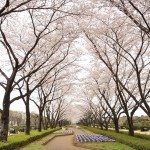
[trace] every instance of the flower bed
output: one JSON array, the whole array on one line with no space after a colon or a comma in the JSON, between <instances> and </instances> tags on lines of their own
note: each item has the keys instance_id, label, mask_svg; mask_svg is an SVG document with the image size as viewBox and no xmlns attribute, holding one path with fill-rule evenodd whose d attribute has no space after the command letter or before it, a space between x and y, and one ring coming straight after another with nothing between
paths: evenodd
<instances>
[{"instance_id":1,"label":"flower bed","mask_svg":"<svg viewBox=\"0 0 150 150\"><path fill-rule=\"evenodd\" d=\"M100 134L83 134L81 135L76 135L76 141L79 142L114 142L116 141L112 139L107 137Z\"/></svg>"}]
</instances>

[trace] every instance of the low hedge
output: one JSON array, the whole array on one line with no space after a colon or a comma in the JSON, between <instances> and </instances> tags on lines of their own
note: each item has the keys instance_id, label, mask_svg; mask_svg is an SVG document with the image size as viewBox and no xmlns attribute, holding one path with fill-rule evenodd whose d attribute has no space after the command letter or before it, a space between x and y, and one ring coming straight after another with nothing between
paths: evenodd
<instances>
[{"instance_id":1,"label":"low hedge","mask_svg":"<svg viewBox=\"0 0 150 150\"><path fill-rule=\"evenodd\" d=\"M150 140L150 135L146 134L134 133L134 137L140 138L143 139ZM128 132L126 131L120 131L120 133L128 135ZM114 132L115 132L115 131L114 130Z\"/></svg>"},{"instance_id":2,"label":"low hedge","mask_svg":"<svg viewBox=\"0 0 150 150\"><path fill-rule=\"evenodd\" d=\"M50 134L51 133L52 133L57 130L59 129L47 129L49 130L44 130L41 132L35 131L31 131L30 135L24 135L24 133L20 134L13 135L8 137L8 141L6 142L0 142L0 150L13 150L25 145L29 144L29 143L39 139Z\"/></svg>"},{"instance_id":3,"label":"low hedge","mask_svg":"<svg viewBox=\"0 0 150 150\"><path fill-rule=\"evenodd\" d=\"M150 140L150 135L146 134L136 133L135 131L134 136L135 137L137 137L143 139ZM128 135L128 131L121 131L120 129L119 133ZM116 133L115 130L109 129L109 131Z\"/></svg>"},{"instance_id":4,"label":"low hedge","mask_svg":"<svg viewBox=\"0 0 150 150\"><path fill-rule=\"evenodd\" d=\"M86 126L82 127L87 130L92 131L93 133L105 135L109 137L114 139L119 142L127 145L134 148L134 149L139 150L150 150L150 144L149 140L147 140L135 137L130 136L125 134L117 133L116 133L112 131L101 130L96 128L88 127L84 127Z\"/></svg>"}]
</instances>

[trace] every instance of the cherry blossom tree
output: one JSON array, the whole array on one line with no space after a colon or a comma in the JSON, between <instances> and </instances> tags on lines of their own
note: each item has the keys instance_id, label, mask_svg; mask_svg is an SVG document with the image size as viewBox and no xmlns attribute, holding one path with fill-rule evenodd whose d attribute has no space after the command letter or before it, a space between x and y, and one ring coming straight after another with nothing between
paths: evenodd
<instances>
[{"instance_id":1,"label":"cherry blossom tree","mask_svg":"<svg viewBox=\"0 0 150 150\"><path fill-rule=\"evenodd\" d=\"M108 5L108 2L112 4L112 6L116 7L117 8L122 12L128 17L129 17L134 24L142 31L146 34L147 34L149 38L150 35L150 24L148 20L149 20L149 16L150 12L149 7L149 1L145 0L137 0L139 1L133 0L118 0L120 1L114 0L109 0L105 1Z\"/></svg>"},{"instance_id":2,"label":"cherry blossom tree","mask_svg":"<svg viewBox=\"0 0 150 150\"><path fill-rule=\"evenodd\" d=\"M17 88L19 84L20 88L25 83L29 82L31 77L32 76L48 64L47 61L50 65L50 59L53 55L55 53L55 59L57 54L59 58L59 53L56 54L55 52L61 47L62 49L64 43L70 42L70 30L66 30L64 27L64 22L63 18L68 17L73 13L70 14L69 11L70 7L68 6L69 1L64 1L64 0L56 2L48 3L48 1L37 1L29 0L24 2L16 1L12 2L2 3L1 15L5 16L1 18L0 30L1 36L1 47L4 52L2 57L6 59L5 60L1 67L0 71L2 76L1 85L5 92L3 100L2 121L2 140L7 140L7 136L9 120L9 108L11 103L15 101L25 97L29 97L31 93L35 90L35 88L29 89L21 95L15 97L11 97L11 95ZM57 62L51 64L51 69L55 67L61 60ZM63 53L63 49L61 53L60 51L60 56L64 56L63 60L68 53ZM7 69L2 67L7 63ZM72 37L71 42L74 38L76 37ZM41 79L41 83L42 81L45 79Z\"/></svg>"}]
</instances>

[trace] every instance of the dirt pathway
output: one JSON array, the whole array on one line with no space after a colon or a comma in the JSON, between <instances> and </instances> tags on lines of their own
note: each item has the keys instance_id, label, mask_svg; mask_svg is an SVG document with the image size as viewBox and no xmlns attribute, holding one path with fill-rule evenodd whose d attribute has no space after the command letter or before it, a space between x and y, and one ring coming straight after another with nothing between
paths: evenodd
<instances>
[{"instance_id":1,"label":"dirt pathway","mask_svg":"<svg viewBox=\"0 0 150 150\"><path fill-rule=\"evenodd\" d=\"M62 136L58 137L55 138L46 145L46 149L47 148L50 150L87 150L89 149L78 147L77 147L73 145L74 135L70 135L66 136ZM82 134L85 132L80 129L73 129L76 134Z\"/></svg>"}]
</instances>

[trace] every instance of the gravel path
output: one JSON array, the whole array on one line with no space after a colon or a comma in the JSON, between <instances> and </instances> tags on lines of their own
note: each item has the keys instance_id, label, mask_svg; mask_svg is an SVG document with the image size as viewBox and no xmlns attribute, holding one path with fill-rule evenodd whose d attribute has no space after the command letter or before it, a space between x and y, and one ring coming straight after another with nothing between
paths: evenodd
<instances>
[{"instance_id":1,"label":"gravel path","mask_svg":"<svg viewBox=\"0 0 150 150\"><path fill-rule=\"evenodd\" d=\"M60 136L55 138L46 145L45 144L46 148L48 148L50 150L87 150L89 149L78 147L77 147L73 145L74 135L70 135L66 136ZM76 134L84 134L85 132L80 129L72 129L75 133Z\"/></svg>"},{"instance_id":2,"label":"gravel path","mask_svg":"<svg viewBox=\"0 0 150 150\"><path fill-rule=\"evenodd\" d=\"M81 129L74 128L71 130L73 130L75 134L86 134L86 132L85 131Z\"/></svg>"}]
</instances>

